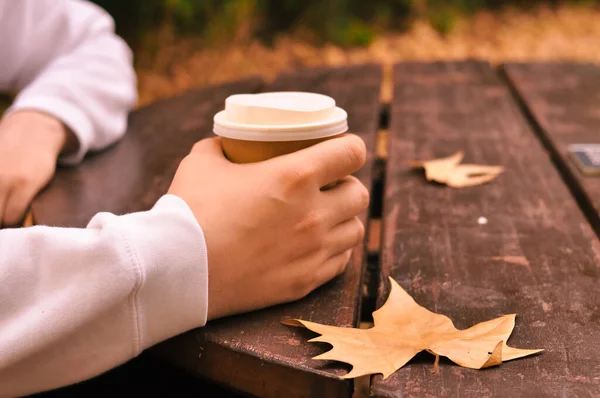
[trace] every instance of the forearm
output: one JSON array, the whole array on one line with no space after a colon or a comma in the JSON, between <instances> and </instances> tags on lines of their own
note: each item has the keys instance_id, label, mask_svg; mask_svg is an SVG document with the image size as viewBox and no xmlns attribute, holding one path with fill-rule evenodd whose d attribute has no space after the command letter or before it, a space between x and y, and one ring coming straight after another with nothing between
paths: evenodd
<instances>
[{"instance_id":1,"label":"forearm","mask_svg":"<svg viewBox=\"0 0 600 398\"><path fill-rule=\"evenodd\" d=\"M93 4L77 0L23 0L12 5L15 15L0 27L0 33L12 39L7 42L7 54L0 54L9 61L0 80L6 80L18 94L13 105L7 112L11 113L18 110L37 110L53 116L67 126L77 139L76 150L60 159L66 163L78 163L89 150L102 149L118 140L125 133L128 112L133 108L137 99L135 74L132 65L132 53L122 39L115 35L113 21L103 10Z\"/></svg>"},{"instance_id":2,"label":"forearm","mask_svg":"<svg viewBox=\"0 0 600 398\"><path fill-rule=\"evenodd\" d=\"M118 217L110 214L98 214L84 230L41 227L0 231L0 353L0 397L22 395L66 385L92 377L136 356L147 347L187 330L204 325L207 311L207 258L202 232L191 212L181 199L167 195L151 211Z\"/></svg>"}]
</instances>

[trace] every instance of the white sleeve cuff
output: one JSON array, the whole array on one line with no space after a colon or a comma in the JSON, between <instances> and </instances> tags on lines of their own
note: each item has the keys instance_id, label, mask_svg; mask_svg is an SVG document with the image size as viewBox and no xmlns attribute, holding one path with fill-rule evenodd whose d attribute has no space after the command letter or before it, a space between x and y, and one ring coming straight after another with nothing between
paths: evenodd
<instances>
[{"instance_id":1,"label":"white sleeve cuff","mask_svg":"<svg viewBox=\"0 0 600 398\"><path fill-rule=\"evenodd\" d=\"M129 255L137 265L136 269L141 280L138 290L134 294L137 327L139 339L138 347L140 351L185 331L203 326L207 323L208 301L208 275L207 252L203 231L185 201L175 195L164 195L150 212L132 213L121 217L130 250Z\"/></svg>"},{"instance_id":2,"label":"white sleeve cuff","mask_svg":"<svg viewBox=\"0 0 600 398\"><path fill-rule=\"evenodd\" d=\"M89 149L94 133L94 127L89 117L76 105L55 96L48 95L48 96L30 93L26 90L21 95L17 97L14 103L6 112L7 114L21 110L35 110L49 114L64 123L74 134L78 141L78 149L76 153L59 158L59 163L66 165L76 165L80 163Z\"/></svg>"}]
</instances>

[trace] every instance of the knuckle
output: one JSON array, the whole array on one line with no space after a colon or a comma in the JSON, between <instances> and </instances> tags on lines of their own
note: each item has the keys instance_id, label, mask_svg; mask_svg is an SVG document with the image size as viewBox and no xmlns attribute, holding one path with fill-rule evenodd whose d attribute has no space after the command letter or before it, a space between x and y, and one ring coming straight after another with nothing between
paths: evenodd
<instances>
[{"instance_id":1,"label":"knuckle","mask_svg":"<svg viewBox=\"0 0 600 398\"><path fill-rule=\"evenodd\" d=\"M308 183L312 178L314 174L313 170L310 166L306 165L300 166L298 165L294 167L291 167L282 172L280 176L281 181L282 185L288 189L296 189Z\"/></svg>"},{"instance_id":2,"label":"knuckle","mask_svg":"<svg viewBox=\"0 0 600 398\"><path fill-rule=\"evenodd\" d=\"M346 252L346 259L347 259L346 263L348 263L352 257L352 256L354 253L354 249L351 249Z\"/></svg>"},{"instance_id":3,"label":"knuckle","mask_svg":"<svg viewBox=\"0 0 600 398\"><path fill-rule=\"evenodd\" d=\"M295 300L300 299L308 295L313 289L313 282L311 278L305 277L301 277L296 280L293 285L291 289L292 295L292 299Z\"/></svg>"},{"instance_id":4,"label":"knuckle","mask_svg":"<svg viewBox=\"0 0 600 398\"><path fill-rule=\"evenodd\" d=\"M314 210L307 213L298 224L298 229L301 231L311 231L320 230L323 226L325 222L325 218L323 214L315 210Z\"/></svg>"},{"instance_id":5,"label":"knuckle","mask_svg":"<svg viewBox=\"0 0 600 398\"><path fill-rule=\"evenodd\" d=\"M368 208L370 203L370 194L368 189L361 183L360 183L357 194L358 198L358 203L360 207L361 210L364 210Z\"/></svg>"},{"instance_id":6,"label":"knuckle","mask_svg":"<svg viewBox=\"0 0 600 398\"><path fill-rule=\"evenodd\" d=\"M311 293L320 285L316 279L317 278L312 278L305 284L304 288L301 292L301 298L308 296Z\"/></svg>"},{"instance_id":7,"label":"knuckle","mask_svg":"<svg viewBox=\"0 0 600 398\"><path fill-rule=\"evenodd\" d=\"M351 164L361 167L366 161L366 154L367 156L366 146L363 140L357 136L352 136L351 135L352 139L348 141L346 148L347 155L350 160Z\"/></svg>"},{"instance_id":8,"label":"knuckle","mask_svg":"<svg viewBox=\"0 0 600 398\"><path fill-rule=\"evenodd\" d=\"M350 250L344 254L342 261L341 260L337 271L337 275L340 275L344 273L349 263L351 257L352 251Z\"/></svg>"},{"instance_id":9,"label":"knuckle","mask_svg":"<svg viewBox=\"0 0 600 398\"><path fill-rule=\"evenodd\" d=\"M352 185L348 197L351 202L352 208L358 212L361 212L368 208L370 203L370 193L368 189L359 180L354 177L348 179L348 183Z\"/></svg>"},{"instance_id":10,"label":"knuckle","mask_svg":"<svg viewBox=\"0 0 600 398\"><path fill-rule=\"evenodd\" d=\"M366 230L364 225L360 220L356 219L357 220L356 233L356 240L357 244L361 242L362 242L365 237Z\"/></svg>"}]
</instances>

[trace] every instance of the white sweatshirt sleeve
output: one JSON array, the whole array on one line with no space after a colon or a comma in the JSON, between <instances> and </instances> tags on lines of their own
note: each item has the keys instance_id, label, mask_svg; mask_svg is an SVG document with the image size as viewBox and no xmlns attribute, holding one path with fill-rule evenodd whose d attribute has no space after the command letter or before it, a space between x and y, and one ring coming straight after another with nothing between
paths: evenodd
<instances>
[{"instance_id":1,"label":"white sweatshirt sleeve","mask_svg":"<svg viewBox=\"0 0 600 398\"><path fill-rule=\"evenodd\" d=\"M38 110L55 116L73 131L79 142L78 152L60 159L61 164L78 164L88 151L103 149L120 139L125 132L128 113L137 103L137 83L132 64L132 52L125 42L114 33L114 21L104 10L92 3L82 0L0 0L0 90L19 92L14 103L5 114L24 109Z\"/></svg>"},{"instance_id":2,"label":"white sweatshirt sleeve","mask_svg":"<svg viewBox=\"0 0 600 398\"><path fill-rule=\"evenodd\" d=\"M95 376L136 356L143 350L161 341L206 323L208 282L207 254L202 230L185 202L174 195L164 195L150 211L118 216L107 213L98 213L84 230L38 226L22 229L0 230L0 397L14 397L67 385Z\"/></svg>"}]
</instances>

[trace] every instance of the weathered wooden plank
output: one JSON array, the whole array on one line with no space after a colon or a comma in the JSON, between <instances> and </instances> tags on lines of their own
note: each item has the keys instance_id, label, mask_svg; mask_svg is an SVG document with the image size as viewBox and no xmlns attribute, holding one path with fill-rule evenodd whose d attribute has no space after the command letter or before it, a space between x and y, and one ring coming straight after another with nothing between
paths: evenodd
<instances>
[{"instance_id":1,"label":"weathered wooden plank","mask_svg":"<svg viewBox=\"0 0 600 398\"><path fill-rule=\"evenodd\" d=\"M533 120L539 134L556 161L595 229L600 235L600 178L587 176L581 173L568 154L568 147L572 144L600 144L600 67L593 64L567 63L547 63L505 64L503 69L530 116Z\"/></svg>"},{"instance_id":2,"label":"weathered wooden plank","mask_svg":"<svg viewBox=\"0 0 600 398\"><path fill-rule=\"evenodd\" d=\"M257 92L264 83L259 77L194 91L169 99L163 100L133 112L130 117L128 131L124 138L112 148L91 156L76 168L59 168L54 179L47 189L38 196L31 207L36 224L72 227L84 227L98 211L107 211L118 214L150 209L159 197L166 193L181 159L188 154L194 143L212 134L212 116L222 108L226 97L232 94Z\"/></svg>"},{"instance_id":3,"label":"weathered wooden plank","mask_svg":"<svg viewBox=\"0 0 600 398\"><path fill-rule=\"evenodd\" d=\"M505 86L487 63L472 62L405 63L395 66L395 94L391 112L391 129L384 206L383 256L378 306L386 299L389 287L388 276L392 276L421 304L432 310L450 316L459 329L508 313L518 313L516 327L508 344L519 347L546 349L542 354L481 371L465 369L442 359L440 376L432 376L433 356L422 354L384 381L379 375L373 378L372 395L380 397L421 396L599 396L600 389L600 246L596 236ZM491 184L458 190L427 183L422 173L408 170L407 160L442 157L458 150L465 150L465 161L506 166L507 172ZM488 223L480 226L478 217L487 217Z\"/></svg>"},{"instance_id":4,"label":"weathered wooden plank","mask_svg":"<svg viewBox=\"0 0 600 398\"><path fill-rule=\"evenodd\" d=\"M300 301L210 323L203 329L192 331L155 348L167 359L201 376L209 378L239 391L263 397L349 397L352 393L353 386L351 381L338 379L349 370L342 364L310 360L320 352L320 348L306 342L312 335L302 330L281 325L281 320L292 317L345 326L357 326L359 321L361 287L365 263L364 244L356 248L345 273ZM314 69L284 74L265 89L269 91L313 91L333 96L338 105L348 111L350 131L363 137L367 145L369 154L367 165L356 175L367 187L371 186L372 164L379 118L379 101L382 72L378 66L368 65L337 69ZM363 222L368 221L366 212L362 217Z\"/></svg>"}]
</instances>

